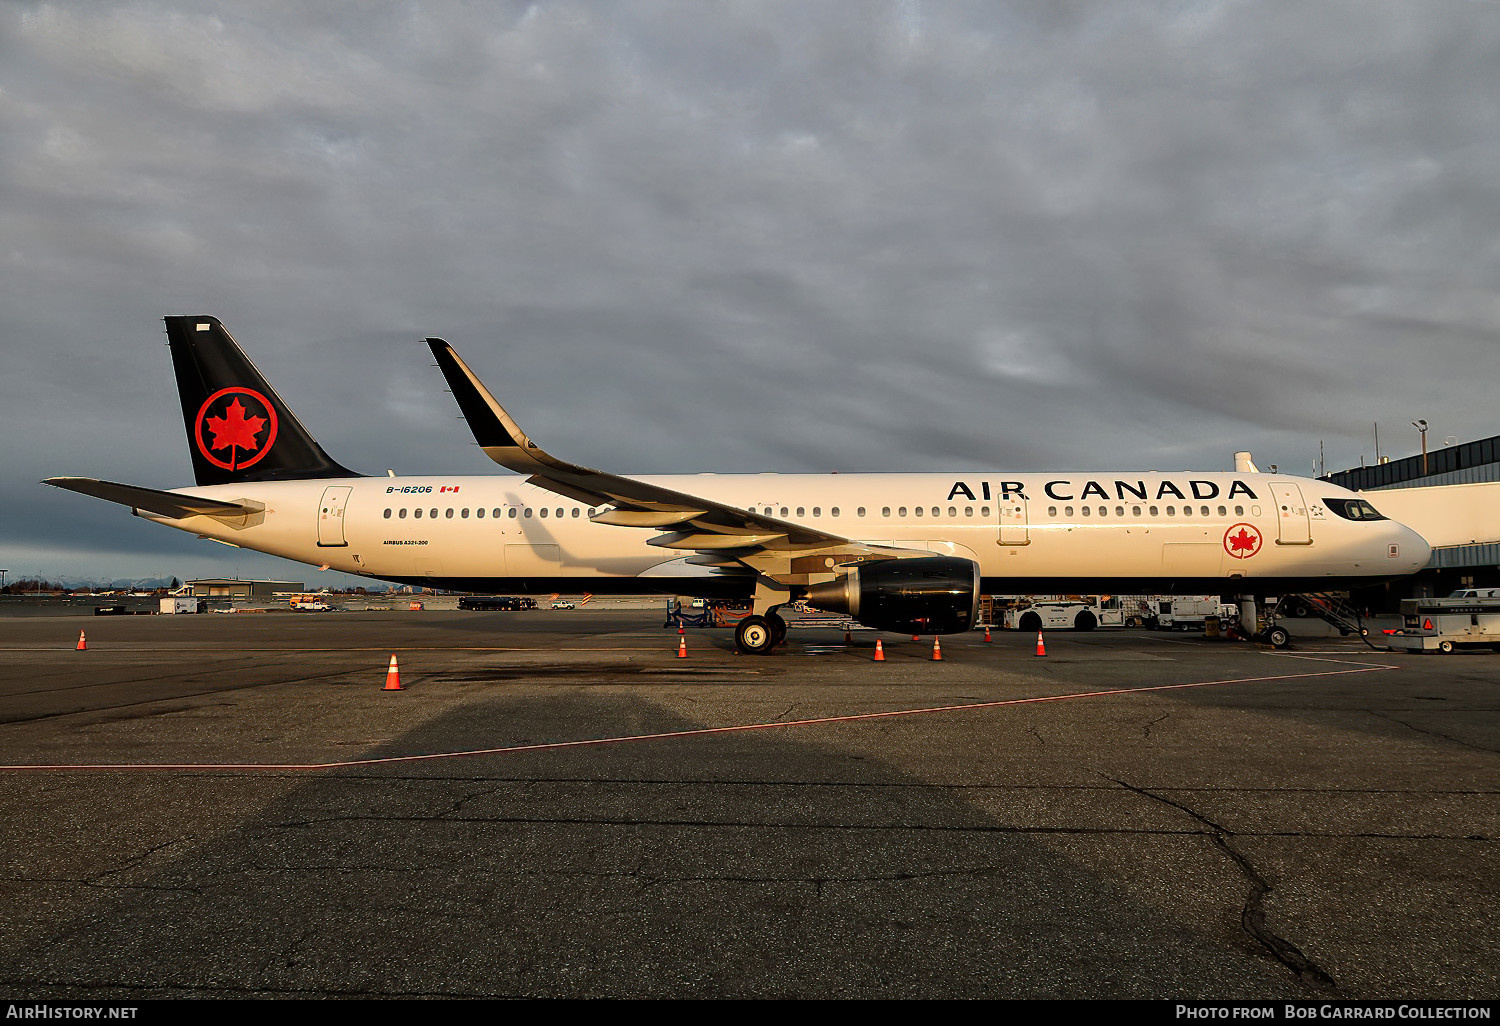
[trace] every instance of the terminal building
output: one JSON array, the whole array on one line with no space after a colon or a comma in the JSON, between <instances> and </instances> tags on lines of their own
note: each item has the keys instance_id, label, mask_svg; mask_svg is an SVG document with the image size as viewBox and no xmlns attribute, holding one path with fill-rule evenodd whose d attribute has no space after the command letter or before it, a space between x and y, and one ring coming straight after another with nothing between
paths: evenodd
<instances>
[{"instance_id":1,"label":"terminal building","mask_svg":"<svg viewBox=\"0 0 1500 1026\"><path fill-rule=\"evenodd\" d=\"M1500 435L1459 444L1426 453L1329 474L1324 479L1348 489L1372 493L1369 500L1380 510L1379 491L1442 485L1500 482ZM1394 609L1398 598L1442 596L1460 588L1500 586L1500 543L1485 543L1435 547L1427 567L1412 577L1386 585L1362 590L1350 597L1356 604L1365 603L1372 608ZM1500 509L1495 516L1500 523Z\"/></svg>"}]
</instances>

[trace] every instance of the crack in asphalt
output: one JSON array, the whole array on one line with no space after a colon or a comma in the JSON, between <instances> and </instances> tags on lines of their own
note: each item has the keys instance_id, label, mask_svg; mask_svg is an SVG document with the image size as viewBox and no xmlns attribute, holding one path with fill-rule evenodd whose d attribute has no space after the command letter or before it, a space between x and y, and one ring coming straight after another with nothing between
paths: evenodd
<instances>
[{"instance_id":1,"label":"crack in asphalt","mask_svg":"<svg viewBox=\"0 0 1500 1026\"><path fill-rule=\"evenodd\" d=\"M1234 847L1230 840L1237 835L1228 828L1190 807L1122 780L1115 779L1116 783L1130 791L1178 810L1208 827L1208 835L1216 846L1234 863L1250 885L1240 916L1242 928L1274 958L1288 969L1305 985L1330 997L1341 997L1337 982L1295 945L1274 932L1267 922L1264 907L1265 898L1276 888L1256 868L1249 858Z\"/></svg>"},{"instance_id":2,"label":"crack in asphalt","mask_svg":"<svg viewBox=\"0 0 1500 1026\"><path fill-rule=\"evenodd\" d=\"M1488 754L1496 754L1496 749L1484 747L1431 729L1418 726L1395 716L1371 709L1365 711L1372 715L1400 725L1418 734L1440 739L1474 751L1484 752Z\"/></svg>"}]
</instances>

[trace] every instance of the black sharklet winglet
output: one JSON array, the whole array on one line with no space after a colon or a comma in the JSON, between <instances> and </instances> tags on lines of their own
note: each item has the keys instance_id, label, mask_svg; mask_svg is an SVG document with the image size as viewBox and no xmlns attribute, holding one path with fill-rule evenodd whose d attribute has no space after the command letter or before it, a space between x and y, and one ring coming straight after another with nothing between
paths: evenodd
<instances>
[{"instance_id":1,"label":"black sharklet winglet","mask_svg":"<svg viewBox=\"0 0 1500 1026\"><path fill-rule=\"evenodd\" d=\"M164 319L197 484L214 485L248 481L361 477L330 458L245 354L216 317L172 315Z\"/></svg>"},{"instance_id":2,"label":"black sharklet winglet","mask_svg":"<svg viewBox=\"0 0 1500 1026\"><path fill-rule=\"evenodd\" d=\"M71 477L46 478L43 483L110 501L170 519L180 519L201 515L224 518L242 517L264 511L264 503L252 500L230 501L156 490L137 486L89 478Z\"/></svg>"},{"instance_id":3,"label":"black sharklet winglet","mask_svg":"<svg viewBox=\"0 0 1500 1026\"><path fill-rule=\"evenodd\" d=\"M702 512L691 523L709 534L775 535L786 539L784 545L791 548L854 545L844 536L828 533L631 478L622 477L570 463L551 455L531 440L445 340L428 337L427 342L478 444L495 463L528 476L530 483L568 497L593 504L609 504L622 509Z\"/></svg>"}]
</instances>

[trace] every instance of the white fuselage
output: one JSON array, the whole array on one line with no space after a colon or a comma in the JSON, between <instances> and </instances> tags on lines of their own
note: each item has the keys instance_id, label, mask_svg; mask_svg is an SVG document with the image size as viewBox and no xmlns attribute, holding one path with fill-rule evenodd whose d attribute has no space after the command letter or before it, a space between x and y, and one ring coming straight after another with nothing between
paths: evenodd
<instances>
[{"instance_id":1,"label":"white fuselage","mask_svg":"<svg viewBox=\"0 0 1500 1026\"><path fill-rule=\"evenodd\" d=\"M1331 484L1279 475L1207 473L675 475L639 479L859 541L970 558L979 565L986 587L1010 592L1143 589L1272 594L1291 587L1336 586L1408 574L1425 566L1431 550L1419 535L1393 520L1347 520L1325 504L1328 498L1353 499L1355 494ZM520 476L431 476L264 482L181 489L183 493L264 503L265 511L235 521L199 516L178 521L141 514L186 531L319 566L382 579L466 590L651 591L715 594L746 586L685 562L690 553L649 545L658 531L591 523L588 506L526 483Z\"/></svg>"}]
</instances>

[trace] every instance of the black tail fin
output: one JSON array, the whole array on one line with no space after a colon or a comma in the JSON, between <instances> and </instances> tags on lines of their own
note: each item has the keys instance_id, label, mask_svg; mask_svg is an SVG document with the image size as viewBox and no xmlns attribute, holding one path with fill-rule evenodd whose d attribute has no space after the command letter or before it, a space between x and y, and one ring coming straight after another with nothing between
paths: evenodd
<instances>
[{"instance_id":1,"label":"black tail fin","mask_svg":"<svg viewBox=\"0 0 1500 1026\"><path fill-rule=\"evenodd\" d=\"M216 318L205 316L166 316L165 322L196 479L201 486L236 482L360 476L331 460L263 377Z\"/></svg>"}]
</instances>

